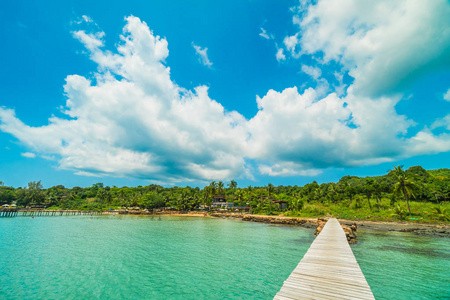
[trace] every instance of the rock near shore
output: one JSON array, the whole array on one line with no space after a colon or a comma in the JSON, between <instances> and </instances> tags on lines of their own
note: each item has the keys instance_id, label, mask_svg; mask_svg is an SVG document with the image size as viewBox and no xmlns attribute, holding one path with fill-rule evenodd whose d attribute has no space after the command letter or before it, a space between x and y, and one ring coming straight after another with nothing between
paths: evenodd
<instances>
[{"instance_id":1,"label":"rock near shore","mask_svg":"<svg viewBox=\"0 0 450 300\"><path fill-rule=\"evenodd\" d=\"M287 225L300 226L309 228L313 228L317 227L318 223L318 220L314 219L292 218L288 217L266 216L260 215L262 216L256 215L243 215L242 218L243 221L259 222L275 224Z\"/></svg>"},{"instance_id":2,"label":"rock near shore","mask_svg":"<svg viewBox=\"0 0 450 300\"><path fill-rule=\"evenodd\" d=\"M316 228L314 234L317 235L323 230L323 228L328 220L328 218L309 219L288 217L269 216L261 215L238 214L234 213L214 213L210 215L213 217L228 218L240 219L244 221L257 222L275 224L296 226L300 226L308 228ZM356 225L346 226L348 225L342 225L344 231L346 235L347 239L350 244L354 244L357 243L356 238L357 237L356 230Z\"/></svg>"}]
</instances>

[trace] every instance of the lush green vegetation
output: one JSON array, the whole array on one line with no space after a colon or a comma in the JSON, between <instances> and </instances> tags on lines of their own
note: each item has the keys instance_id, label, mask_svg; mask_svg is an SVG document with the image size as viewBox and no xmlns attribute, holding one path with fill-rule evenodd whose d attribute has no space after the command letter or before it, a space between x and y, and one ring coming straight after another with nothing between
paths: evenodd
<instances>
[{"instance_id":1,"label":"lush green vegetation","mask_svg":"<svg viewBox=\"0 0 450 300\"><path fill-rule=\"evenodd\" d=\"M245 207L255 214L264 214L311 217L331 215L341 218L383 220L450 221L450 169L426 170L418 165L405 170L400 165L384 176L368 177L344 176L336 183L325 183L319 184L315 181L304 186L276 186L269 184L263 187L253 187L239 188L237 182L233 180L225 186L223 182L212 182L204 188L178 187L167 188L157 185L130 187L109 187L99 183L87 188L75 187L70 189L60 185L44 189L40 181L30 182L26 188L14 188L0 184L0 204L16 203L20 207L44 207L51 209L101 210L122 207L137 207L144 209L172 208L183 211L206 209L212 208L215 195L223 195L232 210ZM284 201L288 208L282 210L279 202L273 200Z\"/></svg>"}]
</instances>

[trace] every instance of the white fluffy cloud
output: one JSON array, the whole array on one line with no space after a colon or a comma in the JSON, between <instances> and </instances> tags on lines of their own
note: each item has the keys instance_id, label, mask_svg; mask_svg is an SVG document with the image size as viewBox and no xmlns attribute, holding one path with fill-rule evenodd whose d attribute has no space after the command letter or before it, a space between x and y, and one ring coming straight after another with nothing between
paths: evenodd
<instances>
[{"instance_id":1,"label":"white fluffy cloud","mask_svg":"<svg viewBox=\"0 0 450 300\"><path fill-rule=\"evenodd\" d=\"M397 136L404 135L412 122L397 114L394 108L397 99L388 98L372 99L361 99L353 95L351 90L346 97L340 98L333 93L321 99L317 91L311 88L306 90L303 94L299 94L296 88L289 88L280 93L272 90L265 97L257 99L259 110L256 116L249 121L248 127L252 137L249 142L249 148L253 150L246 155L252 158L270 162L275 166L283 162L295 163L299 170L322 168L333 166L358 166L389 161L405 154L404 141ZM267 168L264 164L264 170L268 173Z\"/></svg>"},{"instance_id":2,"label":"white fluffy cloud","mask_svg":"<svg viewBox=\"0 0 450 300\"><path fill-rule=\"evenodd\" d=\"M245 173L242 147L246 134L241 125L245 120L238 112L225 112L223 106L208 97L207 88L201 86L191 92L183 90L170 80L170 69L162 63L168 55L167 41L153 34L145 23L134 17L128 17L116 53L102 50L104 34L88 34L83 31L73 32L74 36L82 42L89 51L91 59L99 65L94 81L78 75L68 75L64 88L67 98L65 113L69 119L51 117L48 126L29 127L16 118L13 109L0 109L1 130L11 133L31 149L37 152L58 155L61 168L76 170L88 174L103 174L158 179L168 182L180 180L225 179Z\"/></svg>"},{"instance_id":3,"label":"white fluffy cloud","mask_svg":"<svg viewBox=\"0 0 450 300\"><path fill-rule=\"evenodd\" d=\"M441 68L445 65L450 66L450 14L450 6L447 0L424 1L416 0L401 0L393 2L389 0L373 1L343 0L320 0L314 5L303 5L299 9L302 13L302 18L298 17L294 18L294 23L299 25L300 32L285 38L284 42L286 49L291 51L293 55L310 54L319 55L323 54L323 62L338 61L354 80L354 94L366 96L378 96L401 91L408 84L432 69Z\"/></svg>"},{"instance_id":4,"label":"white fluffy cloud","mask_svg":"<svg viewBox=\"0 0 450 300\"><path fill-rule=\"evenodd\" d=\"M250 142L255 152L253 157L272 163L272 168L265 163L261 164L260 171L266 174L281 175L297 170L320 168L331 166L356 166L374 164L417 155L450 151L449 136L446 132L435 136L426 126L414 136L407 138L408 129L418 124L397 113L395 106L402 98L402 91L412 81L435 68L450 65L450 31L442 28L450 28L450 4L442 0L430 2L412 1L387 1L365 2L353 0L320 0L313 4L308 1L302 1L299 7L293 10L299 13L293 17L293 23L299 26L299 32L284 38L284 47L294 59L308 54L320 66L336 61L342 68L333 74L338 82L331 95L328 82L324 79L320 67L302 64L300 69L318 83L316 89L308 88L302 95L295 89L287 89L281 92L270 91L266 96L258 100L259 113L248 122L252 138ZM447 128L447 117L433 123L433 128ZM354 83L347 88L343 81L343 72L353 77ZM280 167L287 163L295 164L294 168Z\"/></svg>"},{"instance_id":5,"label":"white fluffy cloud","mask_svg":"<svg viewBox=\"0 0 450 300\"><path fill-rule=\"evenodd\" d=\"M0 129L13 135L36 154L51 156L58 161L61 168L73 170L79 174L125 176L171 182L183 180L223 180L252 175L246 161L256 165L259 173L274 176L317 175L322 168L370 165L414 155L450 151L450 137L446 132L435 136L432 131L439 128L448 129L448 116L408 138L408 129L416 124L405 116L400 115L394 110L402 95L378 94L365 89L364 79L357 73L365 69L379 91L383 85L371 67L388 76L405 72L403 56L394 54L388 65L380 66L385 59L381 53L387 54L386 37L370 38L380 25L390 35L390 26L397 30L397 24L391 20L377 24L375 16L367 28L360 24L363 20L354 10L366 7L348 0L343 7L324 7L321 0L317 6L310 6L304 20L296 18L304 33L285 39L286 50L296 55L299 45L304 53L324 52L324 60L336 59L346 66L356 81L344 91L325 92L319 68L305 64L302 69L319 83L316 88L308 88L301 92L296 88L288 88L280 92L269 90L265 96L257 98L258 113L248 121L236 111L227 112L221 104L209 97L207 87L201 85L190 92L176 85L170 78L170 69L164 63L169 54L167 40L153 33L144 22L133 16L128 17L115 52L103 50L105 33L73 32L73 36L85 45L90 58L99 66L92 79L77 75L67 76L64 88L67 100L64 110L65 118L50 117L48 126L30 127L19 120L12 109L0 108ZM320 22L323 12L318 12L320 6L328 17L342 13L345 7L355 19L354 31L348 31L348 21L340 20ZM417 68L430 67L431 53L440 56L442 42L429 45ZM364 44L364 40L368 41L366 57L351 46ZM333 34L343 34L348 43L339 45ZM344 89L342 72L334 72L340 88ZM405 37L398 36L408 45L415 45ZM316 43L309 37L313 31L317 33ZM397 45L405 56L404 45ZM348 1L357 7L351 11ZM277 58L286 58L282 50ZM396 9L393 14L402 20ZM399 7L407 2L397 2ZM406 31L409 39L414 37ZM385 49L379 53L375 49ZM442 2L436 1L433 7Z\"/></svg>"}]
</instances>

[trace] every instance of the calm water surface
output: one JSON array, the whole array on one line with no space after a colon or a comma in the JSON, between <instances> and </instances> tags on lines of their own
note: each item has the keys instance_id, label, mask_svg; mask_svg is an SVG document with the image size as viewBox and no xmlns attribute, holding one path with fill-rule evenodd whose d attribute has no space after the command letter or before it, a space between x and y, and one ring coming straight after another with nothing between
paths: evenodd
<instances>
[{"instance_id":1,"label":"calm water surface","mask_svg":"<svg viewBox=\"0 0 450 300\"><path fill-rule=\"evenodd\" d=\"M0 219L0 299L7 299L220 299L272 299L309 247L314 238L312 230L295 227L287 227L220 219L163 217L161 221L147 217L117 216L75 216L71 217L39 217L32 219L27 217L5 218ZM352 247L356 257L377 299L449 299L450 244L448 239L416 236L407 234L362 232L359 237L360 243Z\"/></svg>"},{"instance_id":2,"label":"calm water surface","mask_svg":"<svg viewBox=\"0 0 450 300\"><path fill-rule=\"evenodd\" d=\"M161 221L147 217L115 216L94 216L92 220L86 216L67 217L21 217L0 219L0 298L17 299L30 298L53 299L61 298L144 299L269 299L273 297L309 247L314 237L311 230L211 218L163 217Z\"/></svg>"},{"instance_id":3,"label":"calm water surface","mask_svg":"<svg viewBox=\"0 0 450 300\"><path fill-rule=\"evenodd\" d=\"M358 245L352 245L352 250L371 288L376 299L450 299L450 239L441 237L427 236L421 236L410 233L362 231L358 231Z\"/></svg>"}]
</instances>

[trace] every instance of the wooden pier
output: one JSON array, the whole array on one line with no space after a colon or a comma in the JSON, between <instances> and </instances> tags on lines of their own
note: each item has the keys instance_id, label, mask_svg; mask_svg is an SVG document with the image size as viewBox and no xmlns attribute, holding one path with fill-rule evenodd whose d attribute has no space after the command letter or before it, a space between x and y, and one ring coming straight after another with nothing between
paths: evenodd
<instances>
[{"instance_id":1,"label":"wooden pier","mask_svg":"<svg viewBox=\"0 0 450 300\"><path fill-rule=\"evenodd\" d=\"M65 216L85 215L96 215L104 213L101 211L86 211L66 210L25 210L23 211L22 212L22 216L29 216L33 217L44 216L60 216L67 215Z\"/></svg>"},{"instance_id":2,"label":"wooden pier","mask_svg":"<svg viewBox=\"0 0 450 300\"><path fill-rule=\"evenodd\" d=\"M358 264L348 243L344 232L338 221L334 218L330 218L321 232L314 241L305 255L296 268L284 283L281 289L274 298L278 300L301 299L375 299L369 286Z\"/></svg>"},{"instance_id":3,"label":"wooden pier","mask_svg":"<svg viewBox=\"0 0 450 300\"><path fill-rule=\"evenodd\" d=\"M4 210L0 210L0 217L10 217L23 216L33 217L56 216L61 216L66 215L64 216L87 215L99 215L105 213L102 211L89 211L67 210L43 210L23 209L19 209L21 210L15 209L13 210L9 209Z\"/></svg>"},{"instance_id":4,"label":"wooden pier","mask_svg":"<svg viewBox=\"0 0 450 300\"><path fill-rule=\"evenodd\" d=\"M18 210L16 209L0 209L0 217L13 217L17 216L18 212Z\"/></svg>"}]
</instances>

